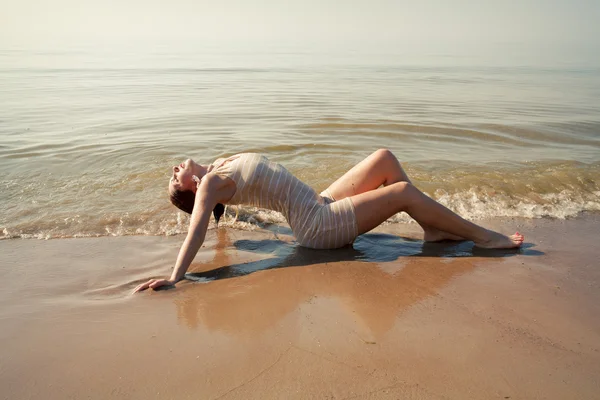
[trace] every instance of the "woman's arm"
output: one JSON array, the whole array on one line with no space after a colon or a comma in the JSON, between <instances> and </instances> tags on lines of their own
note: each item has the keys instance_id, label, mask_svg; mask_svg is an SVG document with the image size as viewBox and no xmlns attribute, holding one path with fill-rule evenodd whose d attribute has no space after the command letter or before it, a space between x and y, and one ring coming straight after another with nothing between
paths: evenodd
<instances>
[{"instance_id":1,"label":"woman's arm","mask_svg":"<svg viewBox=\"0 0 600 400\"><path fill-rule=\"evenodd\" d=\"M198 186L195 199L194 208L190 220L187 236L179 252L174 269L169 279L152 279L136 287L133 292L134 293L144 290L148 288L156 289L162 286L168 286L173 285L182 279L201 246L205 238L211 213L217 203L217 195L219 187L219 179L203 179Z\"/></svg>"},{"instance_id":2,"label":"woman's arm","mask_svg":"<svg viewBox=\"0 0 600 400\"><path fill-rule=\"evenodd\" d=\"M189 229L185 240L180 250L170 281L176 283L182 279L201 246L205 238L211 213L217 203L210 191L204 191L201 193L200 187L197 193L193 212L191 216Z\"/></svg>"}]
</instances>

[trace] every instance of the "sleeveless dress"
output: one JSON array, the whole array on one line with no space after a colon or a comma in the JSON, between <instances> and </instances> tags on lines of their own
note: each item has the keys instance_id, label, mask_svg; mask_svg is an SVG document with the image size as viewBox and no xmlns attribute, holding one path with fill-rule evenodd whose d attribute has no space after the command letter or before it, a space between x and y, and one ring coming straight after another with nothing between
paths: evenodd
<instances>
[{"instance_id":1,"label":"sleeveless dress","mask_svg":"<svg viewBox=\"0 0 600 400\"><path fill-rule=\"evenodd\" d=\"M349 197L336 202L327 191L320 194L297 178L279 164L268 160L265 156L253 153L243 153L224 159L217 160L211 165L210 172L232 179L236 185L236 192L227 204L236 205L241 204L278 211L285 216L299 244L305 247L317 249L332 249L342 247L352 242L358 235L358 230L354 207Z\"/></svg>"}]
</instances>

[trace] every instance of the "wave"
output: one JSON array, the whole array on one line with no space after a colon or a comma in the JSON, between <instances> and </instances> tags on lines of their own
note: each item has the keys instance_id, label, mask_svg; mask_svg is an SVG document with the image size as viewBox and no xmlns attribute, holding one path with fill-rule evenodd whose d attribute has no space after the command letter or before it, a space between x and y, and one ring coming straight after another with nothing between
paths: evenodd
<instances>
[{"instance_id":1,"label":"wave","mask_svg":"<svg viewBox=\"0 0 600 400\"><path fill-rule=\"evenodd\" d=\"M557 193L536 194L531 192L528 196L518 196L498 193L485 189L472 187L468 190L450 194L440 189L430 196L469 220L476 220L504 217L522 218L526 219L545 218L565 219L576 216L584 212L600 212L600 191L582 193L567 189ZM187 233L189 216L181 212L170 213L144 214L105 215L97 220L90 216L75 215L60 221L47 221L40 226L40 222L33 222L24 226L0 227L0 239L49 239L68 238L129 236L134 235L169 236ZM285 217L278 212L251 207L235 206L228 206L219 226L250 231L276 225L288 226ZM412 219L405 213L399 213L388 219L385 224L396 224L413 223ZM215 225L213 220L208 229L214 229Z\"/></svg>"}]
</instances>

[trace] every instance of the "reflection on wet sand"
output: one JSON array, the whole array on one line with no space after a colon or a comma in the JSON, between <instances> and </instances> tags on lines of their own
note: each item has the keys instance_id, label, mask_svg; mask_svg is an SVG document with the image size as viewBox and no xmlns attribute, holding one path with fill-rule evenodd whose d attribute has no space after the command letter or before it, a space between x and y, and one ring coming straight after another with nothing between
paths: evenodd
<instances>
[{"instance_id":1,"label":"reflection on wet sand","mask_svg":"<svg viewBox=\"0 0 600 400\"><path fill-rule=\"evenodd\" d=\"M316 297L336 299L346 312L355 314L359 321L367 327L376 338L392 328L398 315L408 308L432 296L436 296L453 278L473 270L482 257L487 256L486 264L503 261L501 257L517 253L507 252L496 254L487 252L477 253L468 242L427 244L420 241L403 239L393 235L379 234L364 234L350 247L333 251L312 250L275 240L238 240L232 243L228 229L219 229L213 260L198 266L206 271L188 273L189 280L212 281L205 285L185 285L175 298L179 320L192 329L202 325L211 331L218 330L237 335L251 334L266 330L304 304L313 302ZM237 258L248 260L247 253L240 258L238 251L251 251L265 255L255 262L236 262Z\"/></svg>"}]
</instances>

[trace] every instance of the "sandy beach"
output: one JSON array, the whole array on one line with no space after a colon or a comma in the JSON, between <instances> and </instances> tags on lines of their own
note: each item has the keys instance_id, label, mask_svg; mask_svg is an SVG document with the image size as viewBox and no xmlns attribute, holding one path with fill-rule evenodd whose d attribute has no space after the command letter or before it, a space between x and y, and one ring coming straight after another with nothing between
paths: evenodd
<instances>
[{"instance_id":1,"label":"sandy beach","mask_svg":"<svg viewBox=\"0 0 600 400\"><path fill-rule=\"evenodd\" d=\"M600 217L588 213L571 220L494 220L486 225L505 231L516 227L527 235L526 245L519 251L480 251L468 243L422 244L416 225L390 224L360 238L352 248L335 251L317 251L298 248L282 226L253 232L222 228L210 232L191 269L191 280L180 283L176 289L130 295L131 288L147 277L168 275L183 237L133 237L0 241L3 289L0 293L1 338L3 345L0 360L0 393L4 399L135 399L139 398L206 399L485 399L600 399L600 302L597 235Z\"/></svg>"}]
</instances>

